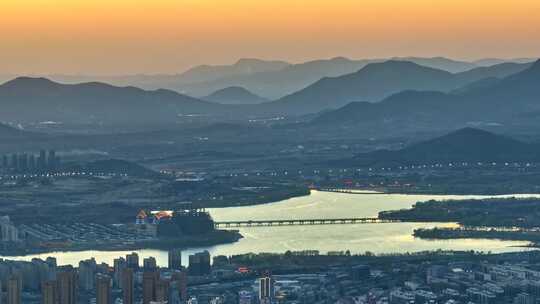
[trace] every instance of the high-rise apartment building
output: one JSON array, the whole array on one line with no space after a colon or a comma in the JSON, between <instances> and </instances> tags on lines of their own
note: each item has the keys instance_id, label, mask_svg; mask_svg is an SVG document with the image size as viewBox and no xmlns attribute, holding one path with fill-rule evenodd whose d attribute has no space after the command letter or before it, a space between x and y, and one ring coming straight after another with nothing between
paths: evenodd
<instances>
[{"instance_id":1,"label":"high-rise apartment building","mask_svg":"<svg viewBox=\"0 0 540 304\"><path fill-rule=\"evenodd\" d=\"M98 275L96 278L96 304L111 304L111 286L112 282L110 277L105 275Z\"/></svg>"},{"instance_id":2,"label":"high-rise apartment building","mask_svg":"<svg viewBox=\"0 0 540 304\"><path fill-rule=\"evenodd\" d=\"M134 302L134 270L130 268L126 268L122 270L121 275L121 280L123 299L123 304L133 304Z\"/></svg>"},{"instance_id":3,"label":"high-rise apartment building","mask_svg":"<svg viewBox=\"0 0 540 304\"><path fill-rule=\"evenodd\" d=\"M57 292L57 283L54 281L45 281L42 285L42 290L41 288L42 294L42 304L56 304L58 295Z\"/></svg>"},{"instance_id":4,"label":"high-rise apartment building","mask_svg":"<svg viewBox=\"0 0 540 304\"><path fill-rule=\"evenodd\" d=\"M125 259L123 257L119 257L121 258L114 259L113 265L114 269L113 278L113 285L118 288L122 289L122 272L127 268L127 264Z\"/></svg>"},{"instance_id":5,"label":"high-rise apartment building","mask_svg":"<svg viewBox=\"0 0 540 304\"><path fill-rule=\"evenodd\" d=\"M203 251L189 256L189 274L192 275L197 276L201 276L210 274L211 269L210 262L210 255L208 251Z\"/></svg>"},{"instance_id":6,"label":"high-rise apartment building","mask_svg":"<svg viewBox=\"0 0 540 304\"><path fill-rule=\"evenodd\" d=\"M259 301L262 303L271 303L272 300L274 296L274 282L272 277L268 275L264 277L259 279Z\"/></svg>"},{"instance_id":7,"label":"high-rise apartment building","mask_svg":"<svg viewBox=\"0 0 540 304\"><path fill-rule=\"evenodd\" d=\"M145 271L143 274L143 283L142 281L143 287L143 304L150 304L151 301L155 301L156 299L156 287L157 283L159 280L159 272L155 271Z\"/></svg>"},{"instance_id":8,"label":"high-rise apartment building","mask_svg":"<svg viewBox=\"0 0 540 304\"><path fill-rule=\"evenodd\" d=\"M7 282L7 304L20 304L22 303L21 299L22 293L22 279L20 276L16 276L14 275L9 278Z\"/></svg>"},{"instance_id":9,"label":"high-rise apartment building","mask_svg":"<svg viewBox=\"0 0 540 304\"><path fill-rule=\"evenodd\" d=\"M95 275L97 268L97 264L94 258L82 261L79 262L78 275L78 280L80 289L84 291L90 291L94 290L95 286Z\"/></svg>"},{"instance_id":10,"label":"high-rise apartment building","mask_svg":"<svg viewBox=\"0 0 540 304\"><path fill-rule=\"evenodd\" d=\"M182 256L181 251L177 249L173 249L168 252L168 268L172 270L180 270L182 267Z\"/></svg>"},{"instance_id":11,"label":"high-rise apartment building","mask_svg":"<svg viewBox=\"0 0 540 304\"><path fill-rule=\"evenodd\" d=\"M139 269L139 258L138 254L134 252L135 253L128 254L126 257L126 259L127 267L132 269L136 271L137 270Z\"/></svg>"},{"instance_id":12,"label":"high-rise apartment building","mask_svg":"<svg viewBox=\"0 0 540 304\"><path fill-rule=\"evenodd\" d=\"M157 262L155 258L153 257L148 257L143 260L143 265L144 271L155 271L157 268Z\"/></svg>"},{"instance_id":13,"label":"high-rise apartment building","mask_svg":"<svg viewBox=\"0 0 540 304\"><path fill-rule=\"evenodd\" d=\"M171 279L173 281L174 281L178 290L181 301L183 301L184 302L188 300L188 295L187 288L188 278L187 271L183 270L184 271L177 271L172 274Z\"/></svg>"},{"instance_id":14,"label":"high-rise apartment building","mask_svg":"<svg viewBox=\"0 0 540 304\"><path fill-rule=\"evenodd\" d=\"M167 302L169 297L169 281L161 279L157 281L156 286L156 290L155 301L160 302Z\"/></svg>"},{"instance_id":15,"label":"high-rise apartment building","mask_svg":"<svg viewBox=\"0 0 540 304\"><path fill-rule=\"evenodd\" d=\"M57 284L58 300L58 304L77 304L77 276L76 272L72 269L67 269L57 273Z\"/></svg>"}]
</instances>

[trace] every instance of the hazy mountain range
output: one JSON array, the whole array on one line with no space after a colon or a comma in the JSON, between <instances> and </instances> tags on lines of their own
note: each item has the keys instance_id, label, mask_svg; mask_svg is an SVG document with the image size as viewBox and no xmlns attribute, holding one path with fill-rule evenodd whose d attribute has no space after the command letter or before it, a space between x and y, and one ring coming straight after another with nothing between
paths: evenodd
<instances>
[{"instance_id":1,"label":"hazy mountain range","mask_svg":"<svg viewBox=\"0 0 540 304\"><path fill-rule=\"evenodd\" d=\"M203 65L192 68L183 73L178 75L175 80L179 83L187 84L213 81L224 78L246 75L251 75L262 72L279 71L289 66L289 63L282 61L270 61L255 59L244 58L231 65Z\"/></svg>"},{"instance_id":2,"label":"hazy mountain range","mask_svg":"<svg viewBox=\"0 0 540 304\"><path fill-rule=\"evenodd\" d=\"M525 143L508 137L499 135L479 129L469 128L464 128L443 136L414 144L399 150L390 151L388 150L379 150L372 152L357 155L351 159L342 160L335 163L352 164L359 166L384 166L417 165L440 163L448 164L448 162L470 162L472 166L478 162L488 163L495 162L523 162L536 161L540 160L540 146L536 144Z\"/></svg>"},{"instance_id":3,"label":"hazy mountain range","mask_svg":"<svg viewBox=\"0 0 540 304\"><path fill-rule=\"evenodd\" d=\"M133 87L118 87L98 82L69 85L57 83L44 78L35 78L21 77L0 85L0 105L3 109L0 113L0 120L9 122L44 123L53 122L79 124L97 124L104 123L127 124L137 124L141 125L162 122L176 122L181 115L216 112L224 106L217 104L203 101L168 90L162 90L148 91Z\"/></svg>"},{"instance_id":4,"label":"hazy mountain range","mask_svg":"<svg viewBox=\"0 0 540 304\"><path fill-rule=\"evenodd\" d=\"M484 58L478 60L472 61L472 63L478 66L489 66L497 64L506 63L504 62L521 63L528 63L537 60L537 58L515 58L511 59L491 58Z\"/></svg>"},{"instance_id":5,"label":"hazy mountain range","mask_svg":"<svg viewBox=\"0 0 540 304\"><path fill-rule=\"evenodd\" d=\"M369 64L387 61L388 59L383 58L379 59L366 59L354 60L343 57L338 57L334 58L310 61L298 64L292 64L280 70L264 71L258 73L246 75L233 75L214 80L204 82L194 83L182 86L181 91L193 96L201 96L222 88L233 86L240 86L258 95L268 99L277 99L302 89L325 77L336 77L356 72ZM452 72L460 72L478 67L471 63L439 57L431 58L406 57L398 58L396 57L391 60L404 60L416 63L425 66Z\"/></svg>"},{"instance_id":6,"label":"hazy mountain range","mask_svg":"<svg viewBox=\"0 0 540 304\"><path fill-rule=\"evenodd\" d=\"M404 91L395 94L378 103L359 102L351 103L337 110L327 112L314 119L313 124L346 125L352 125L367 124L381 127L415 126L420 128L433 125L448 126L463 124L481 124L500 125L530 122L535 122L540 114L540 60L521 72L497 80L492 80L482 86L474 86L466 90L455 93L448 93L433 91Z\"/></svg>"},{"instance_id":7,"label":"hazy mountain range","mask_svg":"<svg viewBox=\"0 0 540 304\"><path fill-rule=\"evenodd\" d=\"M62 84L43 78L19 77L0 86L0 121L30 124L56 122L71 124L108 124L150 126L148 125L177 123L188 117L207 117L216 116L218 120L244 120L248 117L270 117L274 115L290 116L321 113L312 121L311 125L343 125L374 124L379 127L411 124L420 128L435 125L451 126L473 122L502 124L518 119L529 120L540 114L540 107L537 103L539 95L539 63L531 64L506 63L494 66L477 68L463 72L452 73L406 61L389 60L384 62L368 64L356 72L337 77L320 79L308 87L279 100L254 104L265 100L241 87L228 87L206 97L207 101L164 89L146 90L134 87L121 87L95 82L76 84ZM232 106L220 103L237 103Z\"/></svg>"},{"instance_id":8,"label":"hazy mountain range","mask_svg":"<svg viewBox=\"0 0 540 304\"><path fill-rule=\"evenodd\" d=\"M108 76L62 75L40 75L64 83L77 83L98 81L120 86L133 86L151 90L163 88L173 90L188 95L198 97L207 96L218 90L233 86L240 86L258 95L268 99L277 99L295 92L325 77L336 77L355 72L370 63L375 63L389 60L408 61L421 65L454 73L462 72L479 67L508 62L522 63L535 61L532 59L486 59L470 62L449 59L441 57L428 58L412 57L403 57L353 60L342 57L317 60L296 64L292 64L281 61L270 61L255 59L242 59L230 65L204 65L195 67L185 72L177 74ZM5 81L15 78L16 76L0 76L0 81Z\"/></svg>"},{"instance_id":9,"label":"hazy mountain range","mask_svg":"<svg viewBox=\"0 0 540 304\"><path fill-rule=\"evenodd\" d=\"M488 67L484 67L454 74L446 71L423 66L409 61L392 61L369 64L357 72L333 78L324 78L318 81L304 89L284 97L277 101L265 104L268 111L284 114L303 114L314 113L327 109L334 109L345 105L353 101L362 101L377 102L393 94L408 90L450 92L461 87L486 78L504 77L526 69L531 64L521 64L509 63Z\"/></svg>"},{"instance_id":10,"label":"hazy mountain range","mask_svg":"<svg viewBox=\"0 0 540 304\"><path fill-rule=\"evenodd\" d=\"M269 101L269 100L254 94L244 88L236 86L228 87L217 91L207 96L201 98L201 99L222 104L257 104Z\"/></svg>"}]
</instances>

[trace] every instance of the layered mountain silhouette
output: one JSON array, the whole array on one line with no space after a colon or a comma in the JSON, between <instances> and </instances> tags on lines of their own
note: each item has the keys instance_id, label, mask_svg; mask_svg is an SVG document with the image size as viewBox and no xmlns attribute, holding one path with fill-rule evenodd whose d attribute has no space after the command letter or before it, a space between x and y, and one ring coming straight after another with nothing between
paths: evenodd
<instances>
[{"instance_id":1,"label":"layered mountain silhouette","mask_svg":"<svg viewBox=\"0 0 540 304\"><path fill-rule=\"evenodd\" d=\"M464 91L456 93L448 93L428 91L404 91L393 95L378 103L357 102L348 104L342 108L324 113L314 119L313 124L372 124L401 126L413 124L417 126L428 125L433 126L450 125L456 125L473 122L493 122L501 124L515 122L519 123L534 113L540 112L540 60L526 68L525 70L497 81L492 81L487 84L469 88Z\"/></svg>"},{"instance_id":2,"label":"layered mountain silhouette","mask_svg":"<svg viewBox=\"0 0 540 304\"><path fill-rule=\"evenodd\" d=\"M523 115L540 115L538 103L538 76L539 64L504 64L486 68L479 68L455 74L404 61L388 61L369 64L357 72L333 78L324 78L298 92L276 101L259 104L226 105L194 98L169 90L145 90L133 87L119 87L97 82L67 85L42 78L21 77L0 85L0 121L13 122L31 122L52 121L81 124L91 123L116 124L144 124L177 122L179 116L194 115L220 115L227 114L229 118L241 119L249 115L299 115L324 112L312 122L318 124L356 124L360 123L392 125L399 123L416 122L418 126L444 123L457 125L472 121L494 121L503 123L512 119L517 119ZM240 88L229 88L212 95L223 100L217 102L252 103L256 96ZM355 100L377 101L379 97L383 100L377 103L359 102L349 103Z\"/></svg>"},{"instance_id":3,"label":"layered mountain silhouette","mask_svg":"<svg viewBox=\"0 0 540 304\"><path fill-rule=\"evenodd\" d=\"M177 120L179 115L199 113L209 113L219 111L223 106L218 104L207 102L166 90L147 91L133 87L118 87L101 83L87 83L72 85L67 85L54 82L44 78L37 78L21 77L0 85L0 120L5 121L30 122L53 121L78 124L91 123L140 124L162 122L173 122Z\"/></svg>"},{"instance_id":4,"label":"layered mountain silhouette","mask_svg":"<svg viewBox=\"0 0 540 304\"><path fill-rule=\"evenodd\" d=\"M262 72L279 71L291 65L289 63L282 61L271 61L247 58L244 58L231 65L219 65L215 66L209 65L203 65L192 68L178 76L178 82L187 84L190 83L196 83L212 81L219 79L244 75L250 75Z\"/></svg>"},{"instance_id":5,"label":"layered mountain silhouette","mask_svg":"<svg viewBox=\"0 0 540 304\"><path fill-rule=\"evenodd\" d=\"M255 59L241 59L234 64L217 66L205 65L195 67L183 73L174 75L138 75L105 77L87 76L52 75L51 79L67 83L76 83L94 81L99 81L122 86L134 86L150 90L162 88L174 90L192 96L207 96L220 89L233 86L243 87L257 95L270 99L276 99L301 89L324 77L334 77L354 72L372 62L377 62L383 60L352 60L340 57L330 59L316 60L298 64L290 64L279 61L266 61Z\"/></svg>"},{"instance_id":6,"label":"layered mountain silhouette","mask_svg":"<svg viewBox=\"0 0 540 304\"><path fill-rule=\"evenodd\" d=\"M443 57L433 57L429 58L415 57L394 57L390 60L399 61L406 61L415 63L422 66L429 67L446 71L453 73L457 73L466 71L479 67L475 64L470 62L455 60Z\"/></svg>"},{"instance_id":7,"label":"layered mountain silhouette","mask_svg":"<svg viewBox=\"0 0 540 304\"><path fill-rule=\"evenodd\" d=\"M290 65L280 70L274 71L268 71L247 75L232 76L194 84L180 86L180 90L194 96L202 96L207 95L221 88L233 86L239 86L245 88L253 93L268 99L276 99L301 89L311 84L324 77L333 77L351 73L374 61L375 60L352 60L341 57L336 58L311 61L299 64Z\"/></svg>"},{"instance_id":8,"label":"layered mountain silhouette","mask_svg":"<svg viewBox=\"0 0 540 304\"><path fill-rule=\"evenodd\" d=\"M522 71L528 68L534 64L534 61L532 62L519 63L507 62L493 65L485 67L480 67L476 68L457 74L457 76L467 83L470 83L488 78L503 78L508 76Z\"/></svg>"},{"instance_id":9,"label":"layered mountain silhouette","mask_svg":"<svg viewBox=\"0 0 540 304\"><path fill-rule=\"evenodd\" d=\"M263 102L267 102L268 100L252 93L244 88L234 86L236 87L228 87L217 91L201 99L213 102L224 104L258 104Z\"/></svg>"},{"instance_id":10,"label":"layered mountain silhouette","mask_svg":"<svg viewBox=\"0 0 540 304\"><path fill-rule=\"evenodd\" d=\"M507 59L499 58L484 58L482 59L477 60L470 62L478 66L490 66L503 63L529 63L533 62L537 60L537 58L505 58Z\"/></svg>"},{"instance_id":11,"label":"layered mountain silhouette","mask_svg":"<svg viewBox=\"0 0 540 304\"><path fill-rule=\"evenodd\" d=\"M193 85L185 86L180 90L194 96L202 96L223 87L234 86L241 86L256 94L269 99L277 99L302 89L325 77L336 77L356 72L369 64L383 62L389 60L384 58L376 59L366 59L354 60L343 57L336 57L334 58L310 61L303 63L290 65L280 70L263 72L250 75L243 75L232 77L226 77ZM468 62L453 60L441 57L428 58L412 57L402 57L395 60L412 62L424 66L451 72L460 72L472 69L478 66Z\"/></svg>"},{"instance_id":12,"label":"layered mountain silhouette","mask_svg":"<svg viewBox=\"0 0 540 304\"><path fill-rule=\"evenodd\" d=\"M506 64L485 68L479 68L464 72L455 74L445 71L427 67L408 61L392 61L369 64L357 72L333 78L324 78L304 89L266 105L268 110L278 112L290 114L302 114L315 113L327 109L334 109L354 101L364 101L377 102L393 94L408 90L429 91L450 92L470 83L489 77L503 77L526 69L530 64Z\"/></svg>"},{"instance_id":13,"label":"layered mountain silhouette","mask_svg":"<svg viewBox=\"0 0 540 304\"><path fill-rule=\"evenodd\" d=\"M47 77L53 80L69 84L76 84L84 82L103 82L119 86L133 86L149 90L164 89L168 89L194 96L204 96L218 89L227 86L221 86L212 90L208 90L203 93L189 88L194 87L205 86L204 83L213 82L222 79L249 77L254 74L265 72L279 71L291 65L287 62L246 58L242 58L233 64L227 65L202 65L196 66L180 74L131 75L115 76L92 76L70 75L51 75Z\"/></svg>"},{"instance_id":14,"label":"layered mountain silhouette","mask_svg":"<svg viewBox=\"0 0 540 304\"><path fill-rule=\"evenodd\" d=\"M411 62L401 61L386 61L388 62L370 64L357 72L333 78L324 78L302 90L287 96L269 105L275 109L289 113L304 114L317 112L326 109L338 108L352 101L377 101L387 96L401 91L410 89L446 91L449 87L453 89L460 86L451 73L444 71L426 67Z\"/></svg>"},{"instance_id":15,"label":"layered mountain silhouette","mask_svg":"<svg viewBox=\"0 0 540 304\"><path fill-rule=\"evenodd\" d=\"M470 128L464 128L443 136L411 145L403 149L393 151L385 150L381 150L357 155L351 159L336 162L338 163L361 166L418 165L440 163L448 164L450 162L481 162L485 163L500 162L523 162L536 161L540 160L540 146L535 144L525 143L514 139L478 129Z\"/></svg>"},{"instance_id":16,"label":"layered mountain silhouette","mask_svg":"<svg viewBox=\"0 0 540 304\"><path fill-rule=\"evenodd\" d=\"M192 96L207 96L220 89L232 86L241 86L257 95L274 100L298 91L325 77L335 77L356 72L368 64L387 61L387 58L354 60L342 57L315 60L297 64L291 64L281 61L269 61L257 59L241 59L232 65L204 65L195 67L183 73L178 74L113 76L109 77L86 76L53 75L48 78L65 83L75 83L95 81L99 81L121 86L134 86L146 89L155 89L162 88L169 89ZM440 57L429 58L413 57L397 57L393 60L413 62L423 66L439 69L454 73L466 71L483 65ZM494 60L494 64L503 62Z\"/></svg>"}]
</instances>

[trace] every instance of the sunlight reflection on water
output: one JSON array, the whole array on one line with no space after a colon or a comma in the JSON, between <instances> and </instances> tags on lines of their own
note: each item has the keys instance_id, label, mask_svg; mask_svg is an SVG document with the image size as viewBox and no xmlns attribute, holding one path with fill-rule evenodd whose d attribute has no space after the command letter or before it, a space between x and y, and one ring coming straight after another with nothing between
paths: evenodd
<instances>
[{"instance_id":1,"label":"sunlight reflection on water","mask_svg":"<svg viewBox=\"0 0 540 304\"><path fill-rule=\"evenodd\" d=\"M187 264L188 254L205 249L213 255L230 255L253 252L283 252L287 250L318 250L322 252L349 250L354 253L362 253L368 251L376 253L399 253L441 249L446 250L469 250L503 252L526 250L523 246L528 242L516 241L482 240L461 239L457 240L423 240L412 237L413 229L438 226L449 227L456 226L451 223L389 223L387 224L365 224L313 226L256 227L239 229L244 238L235 243L201 248L186 249L183 253L183 263ZM445 196L423 195L377 194L366 195L334 193L313 191L310 196L290 199L279 202L263 205L215 209L209 210L216 221L240 220L309 218L374 217L381 211L409 208L416 202L437 199L481 198L483 196ZM112 263L113 259L130 253L126 251L85 251L81 252L60 252L11 258L22 260L30 260L34 257L44 258L55 255L59 264L76 264L81 260L93 257L99 262ZM137 250L142 257L155 256L159 265L167 265L167 252L158 250ZM523 197L532 195L507 195Z\"/></svg>"}]
</instances>

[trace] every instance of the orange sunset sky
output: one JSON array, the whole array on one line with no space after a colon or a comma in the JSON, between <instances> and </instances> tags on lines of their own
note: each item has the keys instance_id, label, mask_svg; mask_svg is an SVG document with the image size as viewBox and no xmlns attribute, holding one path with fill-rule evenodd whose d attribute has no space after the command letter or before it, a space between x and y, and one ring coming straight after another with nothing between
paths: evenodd
<instances>
[{"instance_id":1,"label":"orange sunset sky","mask_svg":"<svg viewBox=\"0 0 540 304\"><path fill-rule=\"evenodd\" d=\"M0 0L0 73L33 74L62 73L75 74L177 73L197 64L229 64L242 57L285 60L294 62L339 56L362 58L398 56L445 56L460 59L475 59L485 57L540 57L540 0L343 0L87 0Z\"/></svg>"}]
</instances>

